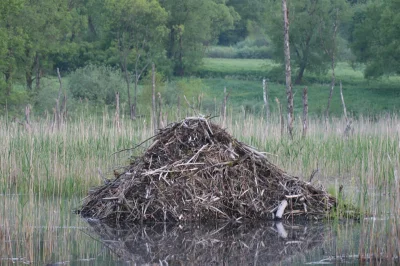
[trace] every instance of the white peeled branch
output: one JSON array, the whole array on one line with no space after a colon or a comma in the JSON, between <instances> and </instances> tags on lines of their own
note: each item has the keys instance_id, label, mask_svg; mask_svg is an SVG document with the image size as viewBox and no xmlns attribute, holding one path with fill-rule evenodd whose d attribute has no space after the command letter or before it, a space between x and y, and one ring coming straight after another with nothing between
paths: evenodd
<instances>
[{"instance_id":1,"label":"white peeled branch","mask_svg":"<svg viewBox=\"0 0 400 266\"><path fill-rule=\"evenodd\" d=\"M281 219L286 207L287 207L288 203L287 200L283 200L279 205L276 213L276 218L277 218Z\"/></svg>"}]
</instances>

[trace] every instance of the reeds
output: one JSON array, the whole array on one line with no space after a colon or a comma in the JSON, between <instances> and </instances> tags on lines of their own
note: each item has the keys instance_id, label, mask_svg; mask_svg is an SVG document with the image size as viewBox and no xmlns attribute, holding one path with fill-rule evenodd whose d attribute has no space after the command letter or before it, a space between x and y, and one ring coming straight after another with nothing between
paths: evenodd
<instances>
[{"instance_id":1,"label":"reeds","mask_svg":"<svg viewBox=\"0 0 400 266\"><path fill-rule=\"evenodd\" d=\"M400 120L397 115L383 115L377 118L359 117L353 120L352 130L348 136L343 136L347 124L345 118L332 118L325 126L324 119L310 118L306 137L301 139L301 119L296 117L295 124L294 140L281 135L279 117L272 113L267 125L264 119L243 113L235 114L228 108L226 130L239 140L266 152L269 160L289 173L308 181L312 172L319 169L311 183L323 183L338 198L352 202L360 208L365 216L372 216L383 221L361 219L361 238L358 245L360 258L367 260L399 257L400 215L398 205L400 192L398 184L400 153ZM151 136L153 132L150 121L143 118L131 121L121 116L120 131L114 126L112 117L105 110L100 118L83 113L79 118L66 121L58 130L51 126L51 120L31 117L31 130L27 131L23 124L0 117L0 193L5 194L16 192L23 194L38 194L56 199L60 196L84 195L92 187L102 184L105 178L113 177L113 168L127 163L133 151L129 150L113 155L114 152L130 148ZM15 221L14 217L8 219L1 213L0 220L2 239L12 239L17 237L10 228ZM23 233L32 238L28 224L35 214L29 214L29 208L17 208L13 205L8 204L9 208L15 208L16 213L25 210L26 226ZM166 123L177 120L176 115L173 111L165 110ZM28 250L28 241L23 241L20 248ZM32 198L25 204L38 204ZM217 117L212 120L220 125L222 121ZM1 254L6 254L6 247L3 243ZM343 191L339 193L339 185L343 185ZM341 227L339 234L346 234ZM343 217L347 215L338 213Z\"/></svg>"}]
</instances>

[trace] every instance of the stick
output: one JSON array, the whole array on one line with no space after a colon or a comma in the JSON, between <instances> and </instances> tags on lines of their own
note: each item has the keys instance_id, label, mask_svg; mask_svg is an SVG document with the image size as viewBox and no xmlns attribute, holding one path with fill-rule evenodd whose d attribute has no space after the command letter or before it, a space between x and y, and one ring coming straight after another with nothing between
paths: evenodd
<instances>
[{"instance_id":1,"label":"stick","mask_svg":"<svg viewBox=\"0 0 400 266\"><path fill-rule=\"evenodd\" d=\"M281 219L286 207L287 207L288 203L287 200L283 200L279 205L276 213L276 217L277 219Z\"/></svg>"},{"instance_id":2,"label":"stick","mask_svg":"<svg viewBox=\"0 0 400 266\"><path fill-rule=\"evenodd\" d=\"M268 94L268 84L266 80L267 79L263 79L263 97L265 108L266 123L268 122L269 118L269 111Z\"/></svg>"},{"instance_id":3,"label":"stick","mask_svg":"<svg viewBox=\"0 0 400 266\"><path fill-rule=\"evenodd\" d=\"M341 99L343 107L344 114L346 122L346 127L344 131L344 136L347 137L351 130L352 121L348 119L345 103L342 88L342 83L340 80L340 91Z\"/></svg>"},{"instance_id":4,"label":"stick","mask_svg":"<svg viewBox=\"0 0 400 266\"><path fill-rule=\"evenodd\" d=\"M342 83L340 80L340 92L342 104L345 118L346 120L347 123L348 121L348 120L346 108L343 94L342 87Z\"/></svg>"}]
</instances>

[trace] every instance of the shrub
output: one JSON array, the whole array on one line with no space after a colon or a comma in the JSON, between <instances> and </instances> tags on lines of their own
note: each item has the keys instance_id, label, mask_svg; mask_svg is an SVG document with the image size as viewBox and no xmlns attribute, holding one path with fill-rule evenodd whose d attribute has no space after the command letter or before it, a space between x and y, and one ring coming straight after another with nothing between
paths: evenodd
<instances>
[{"instance_id":1,"label":"shrub","mask_svg":"<svg viewBox=\"0 0 400 266\"><path fill-rule=\"evenodd\" d=\"M87 99L95 102L109 104L113 104L115 100L115 94L118 90L122 98L126 88L125 81L120 71L112 67L100 65L100 66L91 64L81 68L80 68L71 73L69 80L69 89L74 99Z\"/></svg>"},{"instance_id":2,"label":"shrub","mask_svg":"<svg viewBox=\"0 0 400 266\"><path fill-rule=\"evenodd\" d=\"M208 48L206 52L206 56L212 58L229 58L234 59L238 58L239 59L268 59L272 57L271 49L266 46L253 46L233 47L214 46Z\"/></svg>"}]
</instances>

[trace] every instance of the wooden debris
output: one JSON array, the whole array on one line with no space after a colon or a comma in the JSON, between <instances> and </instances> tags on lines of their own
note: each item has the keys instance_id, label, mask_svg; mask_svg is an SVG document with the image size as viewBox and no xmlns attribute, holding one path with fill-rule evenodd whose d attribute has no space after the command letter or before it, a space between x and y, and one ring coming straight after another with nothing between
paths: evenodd
<instances>
[{"instance_id":1,"label":"wooden debris","mask_svg":"<svg viewBox=\"0 0 400 266\"><path fill-rule=\"evenodd\" d=\"M313 186L285 172L270 162L265 154L235 139L219 126L202 117L190 117L159 130L157 135L152 138L153 142L141 157L135 158L126 168L118 170L119 175L103 185L91 191L84 200L79 212L85 217L99 219L111 224L152 222L179 222L221 220L272 219L276 213L281 202L286 201L287 207L281 210L281 218L295 217L314 218L323 218L336 204L336 199L327 194L325 190Z\"/></svg>"}]
</instances>

